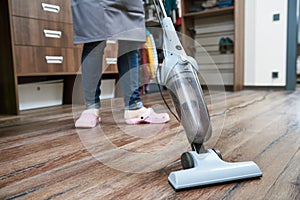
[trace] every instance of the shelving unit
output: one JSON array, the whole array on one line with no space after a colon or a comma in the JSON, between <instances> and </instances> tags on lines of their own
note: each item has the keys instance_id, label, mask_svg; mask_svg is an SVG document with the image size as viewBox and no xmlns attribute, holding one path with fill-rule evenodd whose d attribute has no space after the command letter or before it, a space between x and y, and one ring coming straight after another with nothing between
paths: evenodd
<instances>
[{"instance_id":1,"label":"shelving unit","mask_svg":"<svg viewBox=\"0 0 300 200\"><path fill-rule=\"evenodd\" d=\"M234 6L229 6L231 7L220 8L216 8L218 7L209 9L200 12L184 13L183 12L183 17L192 17L196 18L203 17L215 16L217 15L232 14L234 11Z\"/></svg>"},{"instance_id":2,"label":"shelving unit","mask_svg":"<svg viewBox=\"0 0 300 200\"><path fill-rule=\"evenodd\" d=\"M243 90L244 62L244 1L236 0L234 2L234 6L222 8L217 7L198 12L194 12L188 13L188 9L193 5L194 1L190 0L182 0L182 34L187 37L182 39L184 46L189 54L195 57L199 65L201 73L208 77L209 83L207 83L212 85L220 83L213 83L214 77L215 76L221 75L224 81L225 86L229 86L234 91ZM201 28L207 28L209 25L217 27L221 24L227 24L223 20L227 21L231 19L232 23L232 39L234 42L234 53L230 55L228 54L219 54L218 49L219 41L215 41L218 38L224 37L220 30L210 33L206 32L199 35L196 29L201 30ZM199 52L197 52L197 44L201 39L199 38L206 39L206 42L215 42L214 46L209 44L210 48L205 49L208 46L202 45L202 46L207 52L213 60L217 67L217 70L208 69L208 65L205 63L205 56L199 57ZM224 36L225 36L231 31L226 30ZM191 43L191 39L197 42ZM211 37L215 36L215 38ZM203 65L205 65L203 69Z\"/></svg>"}]
</instances>

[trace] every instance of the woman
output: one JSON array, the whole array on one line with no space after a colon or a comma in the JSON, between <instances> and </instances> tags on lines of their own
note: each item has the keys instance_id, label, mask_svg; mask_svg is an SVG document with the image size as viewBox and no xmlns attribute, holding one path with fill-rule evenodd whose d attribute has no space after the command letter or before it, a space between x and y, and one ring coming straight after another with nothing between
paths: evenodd
<instances>
[{"instance_id":1,"label":"woman","mask_svg":"<svg viewBox=\"0 0 300 200\"><path fill-rule=\"evenodd\" d=\"M104 49L106 45L106 40L113 39L119 41L119 50L118 67L121 89L124 95L125 111L124 116L126 124L137 124L141 122L154 123L164 123L170 120L168 113L156 113L150 108L144 108L138 88L138 46L146 41L145 29L144 10L142 0L72 0L72 7L74 34L74 44L84 44L82 56L82 84L86 105L86 110L81 114L80 118L76 121L75 126L81 128L95 127L101 120L99 115L100 101L99 97L101 92L100 90L102 71L102 62Z\"/></svg>"}]
</instances>

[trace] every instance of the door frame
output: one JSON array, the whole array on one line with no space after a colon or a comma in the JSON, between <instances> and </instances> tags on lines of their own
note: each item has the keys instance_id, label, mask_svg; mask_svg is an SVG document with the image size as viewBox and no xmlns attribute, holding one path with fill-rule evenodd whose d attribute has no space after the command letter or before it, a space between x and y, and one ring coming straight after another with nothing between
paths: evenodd
<instances>
[{"instance_id":1,"label":"door frame","mask_svg":"<svg viewBox=\"0 0 300 200\"><path fill-rule=\"evenodd\" d=\"M286 73L286 89L289 90L295 90L296 88L297 78L296 69L297 55L298 35L299 11L300 12L299 4L299 0L288 0L288 11L287 32L287 56Z\"/></svg>"}]
</instances>

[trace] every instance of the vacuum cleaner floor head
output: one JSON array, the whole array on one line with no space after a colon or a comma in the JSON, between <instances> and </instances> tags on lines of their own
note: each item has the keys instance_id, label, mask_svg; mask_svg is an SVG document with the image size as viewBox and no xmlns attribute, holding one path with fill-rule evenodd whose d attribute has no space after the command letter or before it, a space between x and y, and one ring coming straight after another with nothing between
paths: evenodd
<instances>
[{"instance_id":1,"label":"vacuum cleaner floor head","mask_svg":"<svg viewBox=\"0 0 300 200\"><path fill-rule=\"evenodd\" d=\"M189 162L192 168L171 172L168 178L169 182L175 190L179 190L196 187L234 181L236 180L249 179L263 176L262 173L258 166L252 161L231 163L223 161L217 153L213 149L208 149L207 153L203 153L199 154L195 151L187 152L190 160L181 162Z\"/></svg>"}]
</instances>

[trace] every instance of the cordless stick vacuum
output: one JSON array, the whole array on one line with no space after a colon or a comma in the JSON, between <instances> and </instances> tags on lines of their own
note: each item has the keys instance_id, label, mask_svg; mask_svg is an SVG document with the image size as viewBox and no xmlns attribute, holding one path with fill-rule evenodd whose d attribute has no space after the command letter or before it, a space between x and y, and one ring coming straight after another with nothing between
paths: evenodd
<instances>
[{"instance_id":1,"label":"cordless stick vacuum","mask_svg":"<svg viewBox=\"0 0 300 200\"><path fill-rule=\"evenodd\" d=\"M155 5L163 31L163 40L164 60L162 66L156 69L156 74L158 83L166 87L170 95L187 137L188 141L191 145L192 151L183 153L181 157L182 170L171 172L168 178L169 182L175 190L179 190L188 188L234 181L244 179L248 179L262 176L262 173L258 166L252 161L231 163L223 161L220 152L214 149L205 149L203 143L211 137L212 130L209 113L205 101L204 97L198 77L198 64L194 59L186 54L176 32L171 19L167 15L161 0L154 0Z\"/></svg>"}]
</instances>

